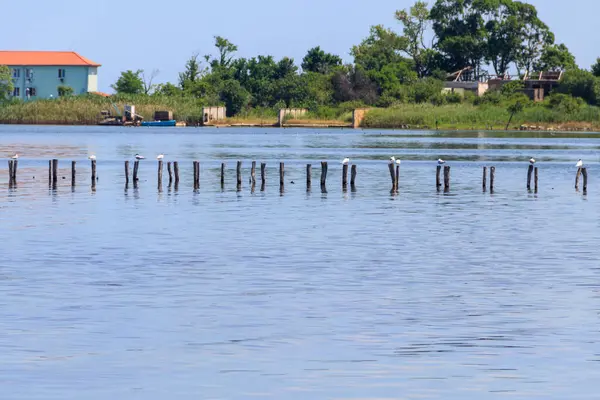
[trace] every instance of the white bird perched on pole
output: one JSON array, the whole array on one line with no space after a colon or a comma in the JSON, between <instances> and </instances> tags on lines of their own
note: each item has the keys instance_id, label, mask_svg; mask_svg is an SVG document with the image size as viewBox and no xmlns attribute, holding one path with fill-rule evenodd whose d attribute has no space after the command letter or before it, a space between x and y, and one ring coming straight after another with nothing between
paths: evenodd
<instances>
[{"instance_id":1,"label":"white bird perched on pole","mask_svg":"<svg viewBox=\"0 0 600 400\"><path fill-rule=\"evenodd\" d=\"M582 159L579 159L576 165L576 167L580 168L583 167L583 163Z\"/></svg>"},{"instance_id":2,"label":"white bird perched on pole","mask_svg":"<svg viewBox=\"0 0 600 400\"><path fill-rule=\"evenodd\" d=\"M159 154L156 158L158 159L156 160L160 160L164 159L164 154Z\"/></svg>"},{"instance_id":3,"label":"white bird perched on pole","mask_svg":"<svg viewBox=\"0 0 600 400\"><path fill-rule=\"evenodd\" d=\"M396 158L393 156L391 156L389 162L389 164L394 164L396 162Z\"/></svg>"},{"instance_id":4,"label":"white bird perched on pole","mask_svg":"<svg viewBox=\"0 0 600 400\"><path fill-rule=\"evenodd\" d=\"M437 165L442 165L446 163L446 161L440 158L439 158L437 162L439 164Z\"/></svg>"},{"instance_id":5,"label":"white bird perched on pole","mask_svg":"<svg viewBox=\"0 0 600 400\"><path fill-rule=\"evenodd\" d=\"M145 157L141 155L137 154L136 153L135 158L136 160L140 160L145 159Z\"/></svg>"},{"instance_id":6,"label":"white bird perched on pole","mask_svg":"<svg viewBox=\"0 0 600 400\"><path fill-rule=\"evenodd\" d=\"M400 159L396 159L395 162L398 166L399 165L401 164L401 160Z\"/></svg>"},{"instance_id":7,"label":"white bird perched on pole","mask_svg":"<svg viewBox=\"0 0 600 400\"><path fill-rule=\"evenodd\" d=\"M89 158L87 159L92 160L96 160L96 156L95 155L91 155L87 157Z\"/></svg>"},{"instance_id":8,"label":"white bird perched on pole","mask_svg":"<svg viewBox=\"0 0 600 400\"><path fill-rule=\"evenodd\" d=\"M344 165L348 165L350 161L351 160L347 157L343 159L342 164Z\"/></svg>"},{"instance_id":9,"label":"white bird perched on pole","mask_svg":"<svg viewBox=\"0 0 600 400\"><path fill-rule=\"evenodd\" d=\"M11 158L11 159L15 160L19 158L19 155L15 153Z\"/></svg>"},{"instance_id":10,"label":"white bird perched on pole","mask_svg":"<svg viewBox=\"0 0 600 400\"><path fill-rule=\"evenodd\" d=\"M531 163L529 164L533 164L532 165L536 163L536 161L532 156L532 158L530 158L529 162Z\"/></svg>"}]
</instances>

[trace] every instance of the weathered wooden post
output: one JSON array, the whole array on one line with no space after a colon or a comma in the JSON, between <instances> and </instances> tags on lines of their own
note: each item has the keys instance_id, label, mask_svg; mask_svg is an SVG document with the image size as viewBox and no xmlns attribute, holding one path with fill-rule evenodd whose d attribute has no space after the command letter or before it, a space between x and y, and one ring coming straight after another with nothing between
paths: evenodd
<instances>
[{"instance_id":1,"label":"weathered wooden post","mask_svg":"<svg viewBox=\"0 0 600 400\"><path fill-rule=\"evenodd\" d=\"M237 188L238 190L241 189L242 181L242 163L241 161L237 161L236 175L237 179Z\"/></svg>"},{"instance_id":2,"label":"weathered wooden post","mask_svg":"<svg viewBox=\"0 0 600 400\"><path fill-rule=\"evenodd\" d=\"M71 185L72 187L76 186L76 161L72 161L71 164Z\"/></svg>"},{"instance_id":3,"label":"weathered wooden post","mask_svg":"<svg viewBox=\"0 0 600 400\"><path fill-rule=\"evenodd\" d=\"M266 182L266 163L261 163L261 191L263 191L265 190Z\"/></svg>"},{"instance_id":4,"label":"weathered wooden post","mask_svg":"<svg viewBox=\"0 0 600 400\"><path fill-rule=\"evenodd\" d=\"M446 191L446 192L450 190L450 166L444 166L444 191Z\"/></svg>"},{"instance_id":5,"label":"weathered wooden post","mask_svg":"<svg viewBox=\"0 0 600 400\"><path fill-rule=\"evenodd\" d=\"M534 170L534 168L533 164L530 164L528 168L527 179L527 190L531 190L531 182L532 174Z\"/></svg>"},{"instance_id":6,"label":"weathered wooden post","mask_svg":"<svg viewBox=\"0 0 600 400\"><path fill-rule=\"evenodd\" d=\"M487 167L484 166L483 169L482 184L482 188L483 192L485 192L487 188Z\"/></svg>"},{"instance_id":7,"label":"weathered wooden post","mask_svg":"<svg viewBox=\"0 0 600 400\"><path fill-rule=\"evenodd\" d=\"M394 187L395 192L398 192L399 188L399 183L400 169L400 165L398 164L396 164L395 178Z\"/></svg>"},{"instance_id":8,"label":"weathered wooden post","mask_svg":"<svg viewBox=\"0 0 600 400\"><path fill-rule=\"evenodd\" d=\"M91 160L91 176L92 186L95 186L96 182L96 160Z\"/></svg>"},{"instance_id":9,"label":"weathered wooden post","mask_svg":"<svg viewBox=\"0 0 600 400\"><path fill-rule=\"evenodd\" d=\"M139 165L139 160L135 160L137 161L134 161L133 176L134 185L139 179L138 177Z\"/></svg>"},{"instance_id":10,"label":"weathered wooden post","mask_svg":"<svg viewBox=\"0 0 600 400\"><path fill-rule=\"evenodd\" d=\"M193 186L194 190L198 190L199 188L199 171L200 167L199 165L199 161L193 161Z\"/></svg>"},{"instance_id":11,"label":"weathered wooden post","mask_svg":"<svg viewBox=\"0 0 600 400\"><path fill-rule=\"evenodd\" d=\"M356 179L357 171L357 167L356 165L352 165L351 170L351 178L350 182L352 188L353 186L354 188Z\"/></svg>"},{"instance_id":12,"label":"weathered wooden post","mask_svg":"<svg viewBox=\"0 0 600 400\"><path fill-rule=\"evenodd\" d=\"M320 182L322 186L324 186L326 185L326 181L328 169L328 163L326 162L321 162L321 177Z\"/></svg>"},{"instance_id":13,"label":"weathered wooden post","mask_svg":"<svg viewBox=\"0 0 600 400\"><path fill-rule=\"evenodd\" d=\"M225 163L221 163L220 180L222 190L224 188L225 180Z\"/></svg>"},{"instance_id":14,"label":"weathered wooden post","mask_svg":"<svg viewBox=\"0 0 600 400\"><path fill-rule=\"evenodd\" d=\"M538 193L538 167L535 167L534 170L534 187L535 193Z\"/></svg>"},{"instance_id":15,"label":"weathered wooden post","mask_svg":"<svg viewBox=\"0 0 600 400\"><path fill-rule=\"evenodd\" d=\"M178 190L179 182L179 168L178 163L176 160L174 163L173 161L174 175L175 177L174 182L174 186L175 190Z\"/></svg>"},{"instance_id":16,"label":"weathered wooden post","mask_svg":"<svg viewBox=\"0 0 600 400\"><path fill-rule=\"evenodd\" d=\"M251 183L254 185L256 182L256 161L252 161L251 172Z\"/></svg>"},{"instance_id":17,"label":"weathered wooden post","mask_svg":"<svg viewBox=\"0 0 600 400\"><path fill-rule=\"evenodd\" d=\"M310 191L312 183L312 166L311 164L307 164L306 169L306 179L307 191Z\"/></svg>"},{"instance_id":18,"label":"weathered wooden post","mask_svg":"<svg viewBox=\"0 0 600 400\"><path fill-rule=\"evenodd\" d=\"M52 160L49 160L49 176L48 174L49 180L49 186L53 185L52 184L52 173L53 167Z\"/></svg>"},{"instance_id":19,"label":"weathered wooden post","mask_svg":"<svg viewBox=\"0 0 600 400\"><path fill-rule=\"evenodd\" d=\"M280 189L283 190L284 186L284 163L280 161L279 172Z\"/></svg>"},{"instance_id":20,"label":"weathered wooden post","mask_svg":"<svg viewBox=\"0 0 600 400\"><path fill-rule=\"evenodd\" d=\"M389 170L392 183L392 191L395 191L395 177L394 164L390 162L388 165L388 168Z\"/></svg>"},{"instance_id":21,"label":"weathered wooden post","mask_svg":"<svg viewBox=\"0 0 600 400\"><path fill-rule=\"evenodd\" d=\"M588 177L587 173L587 169L586 167L582 167L581 170L581 172L583 176L583 193L586 194L587 192L587 181L588 181L587 177Z\"/></svg>"},{"instance_id":22,"label":"weathered wooden post","mask_svg":"<svg viewBox=\"0 0 600 400\"><path fill-rule=\"evenodd\" d=\"M162 190L162 186L163 168L163 160L159 159L158 162L157 180L158 190L160 191Z\"/></svg>"},{"instance_id":23,"label":"weathered wooden post","mask_svg":"<svg viewBox=\"0 0 600 400\"><path fill-rule=\"evenodd\" d=\"M126 187L126 189L129 184L129 161L125 161L124 164L125 181Z\"/></svg>"},{"instance_id":24,"label":"weathered wooden post","mask_svg":"<svg viewBox=\"0 0 600 400\"><path fill-rule=\"evenodd\" d=\"M12 165L12 173L11 177L14 185L16 182L17 173L18 163L18 159L14 159Z\"/></svg>"},{"instance_id":25,"label":"weathered wooden post","mask_svg":"<svg viewBox=\"0 0 600 400\"><path fill-rule=\"evenodd\" d=\"M348 179L348 164L343 164L342 177L342 187L344 190L347 189Z\"/></svg>"},{"instance_id":26,"label":"weathered wooden post","mask_svg":"<svg viewBox=\"0 0 600 400\"><path fill-rule=\"evenodd\" d=\"M441 171L441 165L438 165L436 169L436 186L438 190L439 190L442 185L441 184L441 177L440 179Z\"/></svg>"},{"instance_id":27,"label":"weathered wooden post","mask_svg":"<svg viewBox=\"0 0 600 400\"><path fill-rule=\"evenodd\" d=\"M58 159L53 159L52 162L52 186L55 187L57 186L58 176Z\"/></svg>"},{"instance_id":28,"label":"weathered wooden post","mask_svg":"<svg viewBox=\"0 0 600 400\"><path fill-rule=\"evenodd\" d=\"M493 193L494 189L495 177L495 167L493 166L491 167L490 168L490 193Z\"/></svg>"},{"instance_id":29,"label":"weathered wooden post","mask_svg":"<svg viewBox=\"0 0 600 400\"><path fill-rule=\"evenodd\" d=\"M13 175L13 160L8 160L9 176L9 185L13 184L12 183Z\"/></svg>"},{"instance_id":30,"label":"weathered wooden post","mask_svg":"<svg viewBox=\"0 0 600 400\"><path fill-rule=\"evenodd\" d=\"M575 188L576 190L579 189L579 180L582 172L582 168L580 167L579 167L576 174Z\"/></svg>"},{"instance_id":31,"label":"weathered wooden post","mask_svg":"<svg viewBox=\"0 0 600 400\"><path fill-rule=\"evenodd\" d=\"M169 189L172 185L173 178L172 175L172 166L171 162L167 162L167 169L169 177L169 181L168 185Z\"/></svg>"}]
</instances>

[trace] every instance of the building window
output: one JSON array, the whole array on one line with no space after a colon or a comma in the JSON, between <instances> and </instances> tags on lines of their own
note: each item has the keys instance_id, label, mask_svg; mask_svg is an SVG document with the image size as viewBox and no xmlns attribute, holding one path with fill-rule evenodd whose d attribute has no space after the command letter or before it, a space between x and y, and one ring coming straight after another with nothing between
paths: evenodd
<instances>
[{"instance_id":1,"label":"building window","mask_svg":"<svg viewBox=\"0 0 600 400\"><path fill-rule=\"evenodd\" d=\"M33 69L29 68L28 67L25 71L25 73L26 79L30 80L33 79Z\"/></svg>"},{"instance_id":2,"label":"building window","mask_svg":"<svg viewBox=\"0 0 600 400\"><path fill-rule=\"evenodd\" d=\"M13 68L15 69L12 69L12 77L16 79L18 79L20 78L20 74L21 70L17 68Z\"/></svg>"},{"instance_id":3,"label":"building window","mask_svg":"<svg viewBox=\"0 0 600 400\"><path fill-rule=\"evenodd\" d=\"M89 75L93 76L97 75L97 68L95 67L89 69Z\"/></svg>"},{"instance_id":4,"label":"building window","mask_svg":"<svg viewBox=\"0 0 600 400\"><path fill-rule=\"evenodd\" d=\"M20 89L19 87L15 87L13 90L13 96L16 97L20 97Z\"/></svg>"},{"instance_id":5,"label":"building window","mask_svg":"<svg viewBox=\"0 0 600 400\"><path fill-rule=\"evenodd\" d=\"M36 88L31 87L28 87L27 89L26 87L25 94L27 98L36 96Z\"/></svg>"},{"instance_id":6,"label":"building window","mask_svg":"<svg viewBox=\"0 0 600 400\"><path fill-rule=\"evenodd\" d=\"M58 78L60 79L64 79L66 76L66 70L64 69L58 69Z\"/></svg>"}]
</instances>

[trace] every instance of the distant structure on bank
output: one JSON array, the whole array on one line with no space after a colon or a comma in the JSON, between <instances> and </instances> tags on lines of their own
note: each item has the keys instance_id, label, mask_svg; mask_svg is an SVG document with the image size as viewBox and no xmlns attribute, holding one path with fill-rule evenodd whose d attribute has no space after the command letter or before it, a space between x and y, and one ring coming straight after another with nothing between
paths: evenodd
<instances>
[{"instance_id":1,"label":"distant structure on bank","mask_svg":"<svg viewBox=\"0 0 600 400\"><path fill-rule=\"evenodd\" d=\"M59 51L0 51L0 65L9 66L14 86L12 97L28 100L54 98L69 93L76 95L98 91L98 69L101 65L82 56L75 52Z\"/></svg>"},{"instance_id":2,"label":"distant structure on bank","mask_svg":"<svg viewBox=\"0 0 600 400\"><path fill-rule=\"evenodd\" d=\"M484 95L489 90L500 90L504 84L514 81L508 74L500 76L476 76L473 71L473 67L468 67L449 74L442 90L443 93L457 93L464 96L465 92L470 92L479 97ZM518 78L523 82L523 89L520 91L525 94L533 101L540 102L554 90L559 84L562 75L562 71L544 71L546 72L526 73L522 78Z\"/></svg>"}]
</instances>

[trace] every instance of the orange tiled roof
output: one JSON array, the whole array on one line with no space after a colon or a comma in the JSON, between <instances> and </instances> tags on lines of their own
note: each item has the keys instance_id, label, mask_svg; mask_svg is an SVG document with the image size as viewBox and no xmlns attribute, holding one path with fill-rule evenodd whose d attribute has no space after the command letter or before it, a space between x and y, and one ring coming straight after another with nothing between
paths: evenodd
<instances>
[{"instance_id":1,"label":"orange tiled roof","mask_svg":"<svg viewBox=\"0 0 600 400\"><path fill-rule=\"evenodd\" d=\"M82 56L75 52L61 51L0 51L0 65L7 65L12 66L16 65L29 66L86 66L99 67L100 65Z\"/></svg>"}]
</instances>

